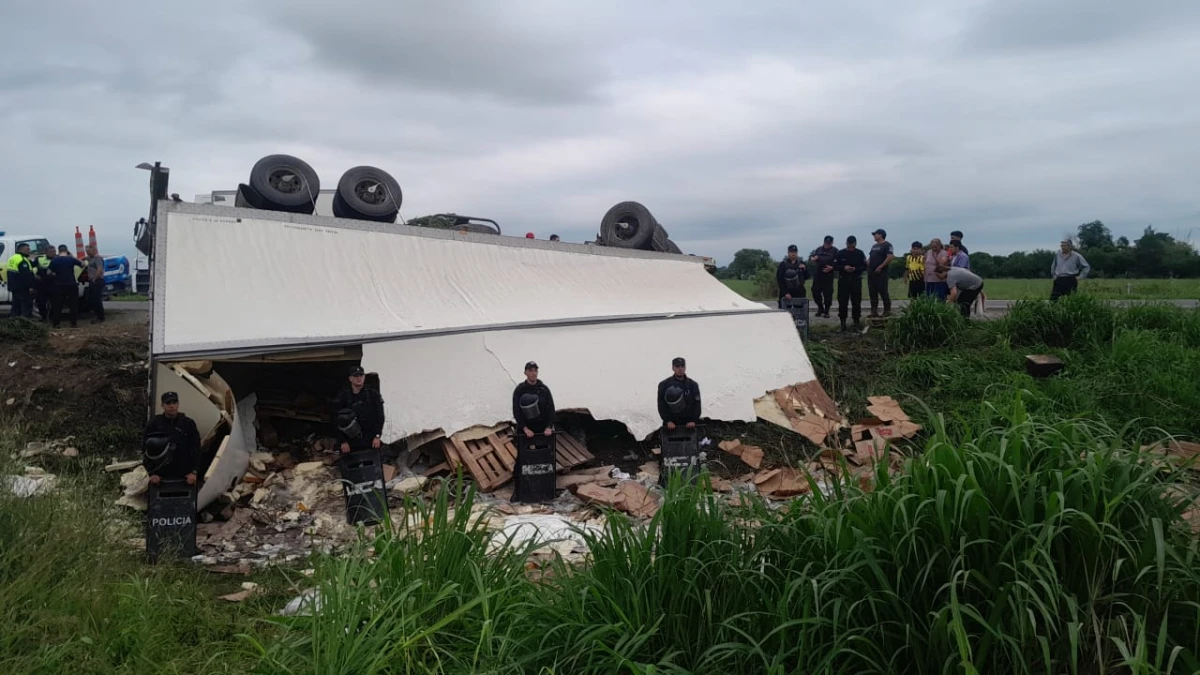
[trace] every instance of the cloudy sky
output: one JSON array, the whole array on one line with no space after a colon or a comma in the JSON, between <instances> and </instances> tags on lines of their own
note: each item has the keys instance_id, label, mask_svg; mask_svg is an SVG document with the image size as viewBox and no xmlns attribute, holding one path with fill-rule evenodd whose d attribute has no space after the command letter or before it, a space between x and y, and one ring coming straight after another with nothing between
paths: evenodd
<instances>
[{"instance_id":1,"label":"cloudy sky","mask_svg":"<svg viewBox=\"0 0 1200 675\"><path fill-rule=\"evenodd\" d=\"M1146 224L1181 236L1200 226L1200 93L1200 3L1193 0L851 0L839 2L686 2L468 1L116 2L50 1L0 4L0 229L43 233L67 243L76 226L95 225L106 252L131 254L132 223L148 211L147 174L132 167L158 159L171 168L171 190L184 196L237 186L262 154L293 153L313 164L328 188L352 165L373 164L393 172L404 188L404 217L451 211L495 218L510 233L590 239L609 205L632 198L647 205L685 251L728 259L738 247L763 247L780 256L788 242L814 247L827 232L839 238L884 226L899 244L963 229L973 250L998 252L1051 245L1078 223L1101 218L1118 234L1137 235Z\"/></svg>"}]
</instances>

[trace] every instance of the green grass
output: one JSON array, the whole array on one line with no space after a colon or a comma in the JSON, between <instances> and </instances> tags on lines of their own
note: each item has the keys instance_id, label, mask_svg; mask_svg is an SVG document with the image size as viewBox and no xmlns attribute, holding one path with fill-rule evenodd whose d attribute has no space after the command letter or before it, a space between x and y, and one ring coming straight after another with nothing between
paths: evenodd
<instances>
[{"instance_id":1,"label":"green grass","mask_svg":"<svg viewBox=\"0 0 1200 675\"><path fill-rule=\"evenodd\" d=\"M1080 282L1080 291L1105 300L1152 300L1175 299L1200 299L1200 279L1087 279ZM1049 297L1051 286L1051 279L985 279L985 293L989 299L1004 300L1026 300L1045 299ZM752 280L722 280L727 286L744 297L755 300L769 300L774 298L774 289L764 290ZM889 288L892 299L907 298L907 283L900 280L891 280Z\"/></svg>"},{"instance_id":2,"label":"green grass","mask_svg":"<svg viewBox=\"0 0 1200 675\"><path fill-rule=\"evenodd\" d=\"M737 507L704 489L671 488L659 514L643 526L615 513L602 531L585 533L591 552L586 565L527 569L530 543L497 546L470 494L446 484L431 502L409 501L408 520L339 554L302 561L317 570L311 580L287 569L255 574L266 592L239 605L217 600L244 579L210 575L188 565L146 566L125 539L139 536L139 518L110 506L116 482L85 439L79 459L50 458L47 468L61 477L55 493L26 500L0 495L0 673L699 673L1200 673L1200 540L1180 517L1196 500L1195 477L1150 461L1137 448L1166 432L1200 436L1200 312L1159 305L1113 308L1081 293L1058 302L1023 302L1001 320L969 323L940 303L913 303L881 329L849 337L815 331L808 350L823 385L857 417L867 395L895 394L927 429L900 474L862 489L853 479L778 509L754 500ZM1037 380L1023 371L1025 353L1055 352L1068 366L1059 376ZM277 617L274 612L305 587L320 589L321 605L313 616ZM0 475L18 469L10 457L28 438L11 424L0 435ZM80 358L124 358L121 345L102 344Z\"/></svg>"}]
</instances>

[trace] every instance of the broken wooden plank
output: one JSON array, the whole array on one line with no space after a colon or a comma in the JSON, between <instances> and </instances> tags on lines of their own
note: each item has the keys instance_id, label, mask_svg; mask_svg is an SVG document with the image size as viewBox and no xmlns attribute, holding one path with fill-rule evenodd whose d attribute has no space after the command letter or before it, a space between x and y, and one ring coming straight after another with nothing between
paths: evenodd
<instances>
[{"instance_id":1,"label":"broken wooden plank","mask_svg":"<svg viewBox=\"0 0 1200 675\"><path fill-rule=\"evenodd\" d=\"M422 475L425 477L430 477L450 470L450 465L446 462L442 462L426 470Z\"/></svg>"},{"instance_id":2,"label":"broken wooden plank","mask_svg":"<svg viewBox=\"0 0 1200 675\"><path fill-rule=\"evenodd\" d=\"M574 468L594 461L595 457L575 438L567 434L558 434L556 441L556 461L560 472Z\"/></svg>"}]
</instances>

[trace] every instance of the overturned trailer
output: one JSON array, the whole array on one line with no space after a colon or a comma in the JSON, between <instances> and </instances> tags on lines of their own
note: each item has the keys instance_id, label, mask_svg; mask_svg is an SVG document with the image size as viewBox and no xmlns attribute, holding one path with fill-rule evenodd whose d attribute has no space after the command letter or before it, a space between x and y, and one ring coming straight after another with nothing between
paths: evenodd
<instances>
[{"instance_id":1,"label":"overturned trailer","mask_svg":"<svg viewBox=\"0 0 1200 675\"><path fill-rule=\"evenodd\" d=\"M690 374L704 386L704 415L710 419L753 421L775 402L777 390L816 379L790 316L739 296L707 273L696 257L214 205L158 201L153 239L152 392L179 391L183 409L198 422L210 454L215 451L200 498L203 507L244 475L256 445L256 416L280 415L322 417L321 407L271 393L294 382L325 389L342 386L347 366L356 362L377 376L387 413L383 441L420 441L505 422L511 417L511 392L528 360L537 360L560 408L622 423L639 439L657 430L656 383L668 374L672 356L686 356ZM775 420L787 424L787 406L776 406Z\"/></svg>"}]
</instances>

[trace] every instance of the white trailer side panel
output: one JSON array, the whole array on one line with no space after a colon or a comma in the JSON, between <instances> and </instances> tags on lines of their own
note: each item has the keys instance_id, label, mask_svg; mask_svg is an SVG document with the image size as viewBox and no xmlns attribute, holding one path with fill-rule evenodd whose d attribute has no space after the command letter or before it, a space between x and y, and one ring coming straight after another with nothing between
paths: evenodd
<instances>
[{"instance_id":1,"label":"white trailer side panel","mask_svg":"<svg viewBox=\"0 0 1200 675\"><path fill-rule=\"evenodd\" d=\"M789 315L780 311L758 314L492 331L364 344L362 366L379 374L388 417L383 436L389 442L418 432L440 428L449 433L477 424L489 425L512 419L511 395L516 384L522 380L524 362L538 361L541 379L551 388L558 409L587 409L595 418L622 421L638 439L645 437L661 426L656 407L657 382L671 375L671 359L677 355L687 358L689 375L701 385L704 417L728 421L755 421L753 400L771 390L815 379L815 375Z\"/></svg>"}]
</instances>

